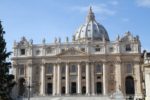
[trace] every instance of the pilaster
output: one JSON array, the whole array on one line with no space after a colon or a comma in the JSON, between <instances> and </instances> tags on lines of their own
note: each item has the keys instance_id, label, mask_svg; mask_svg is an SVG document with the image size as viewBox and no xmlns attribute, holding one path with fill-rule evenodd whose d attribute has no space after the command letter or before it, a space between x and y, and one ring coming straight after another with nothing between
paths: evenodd
<instances>
[{"instance_id":1,"label":"pilaster","mask_svg":"<svg viewBox=\"0 0 150 100\"><path fill-rule=\"evenodd\" d=\"M81 94L81 67L79 62L78 65L78 82L77 80L78 84L78 85L77 89L78 87L77 91L78 89L78 94Z\"/></svg>"}]
</instances>

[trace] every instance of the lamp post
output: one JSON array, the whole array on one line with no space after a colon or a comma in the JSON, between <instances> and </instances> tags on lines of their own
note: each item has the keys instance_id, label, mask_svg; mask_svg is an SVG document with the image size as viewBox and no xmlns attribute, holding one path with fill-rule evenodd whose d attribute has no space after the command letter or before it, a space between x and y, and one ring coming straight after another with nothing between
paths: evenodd
<instances>
[{"instance_id":1,"label":"lamp post","mask_svg":"<svg viewBox=\"0 0 150 100\"><path fill-rule=\"evenodd\" d=\"M30 100L30 91L31 87L30 82L30 76L29 78L29 83L27 87L28 89L28 100Z\"/></svg>"}]
</instances>

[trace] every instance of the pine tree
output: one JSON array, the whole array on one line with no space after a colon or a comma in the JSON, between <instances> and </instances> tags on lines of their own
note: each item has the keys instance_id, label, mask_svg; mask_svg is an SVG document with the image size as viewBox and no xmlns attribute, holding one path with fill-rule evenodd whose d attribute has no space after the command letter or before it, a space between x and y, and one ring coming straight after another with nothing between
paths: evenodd
<instances>
[{"instance_id":1,"label":"pine tree","mask_svg":"<svg viewBox=\"0 0 150 100\"><path fill-rule=\"evenodd\" d=\"M11 63L6 61L6 60L11 54L11 52L7 52L6 47L6 43L4 37L5 31L3 31L3 28L0 20L0 100L12 100L12 99L10 95L11 90L15 84L14 80L13 82L14 76L9 74L9 68L11 68Z\"/></svg>"}]
</instances>

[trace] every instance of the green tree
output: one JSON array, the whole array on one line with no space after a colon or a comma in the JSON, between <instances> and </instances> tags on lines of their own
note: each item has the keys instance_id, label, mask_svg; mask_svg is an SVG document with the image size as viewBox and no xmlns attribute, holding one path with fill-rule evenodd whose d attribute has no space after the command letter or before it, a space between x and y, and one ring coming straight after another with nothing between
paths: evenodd
<instances>
[{"instance_id":1,"label":"green tree","mask_svg":"<svg viewBox=\"0 0 150 100\"><path fill-rule=\"evenodd\" d=\"M6 60L11 54L11 52L7 52L6 47L6 43L4 37L5 31L4 31L0 20L0 100L12 100L11 96L10 95L12 89L15 84L14 80L13 82L14 76L9 74L9 68L11 68L11 63Z\"/></svg>"}]
</instances>

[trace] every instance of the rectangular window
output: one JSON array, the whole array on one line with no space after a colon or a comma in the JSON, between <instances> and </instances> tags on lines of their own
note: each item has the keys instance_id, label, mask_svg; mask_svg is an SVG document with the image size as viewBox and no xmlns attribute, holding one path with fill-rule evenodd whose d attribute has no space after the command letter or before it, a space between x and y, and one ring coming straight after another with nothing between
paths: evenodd
<instances>
[{"instance_id":1,"label":"rectangular window","mask_svg":"<svg viewBox=\"0 0 150 100\"><path fill-rule=\"evenodd\" d=\"M63 75L62 79L65 80L65 77Z\"/></svg>"},{"instance_id":2,"label":"rectangular window","mask_svg":"<svg viewBox=\"0 0 150 100\"><path fill-rule=\"evenodd\" d=\"M95 50L96 52L100 52L101 48L100 50L100 47L96 47Z\"/></svg>"},{"instance_id":3,"label":"rectangular window","mask_svg":"<svg viewBox=\"0 0 150 100\"><path fill-rule=\"evenodd\" d=\"M47 74L52 74L53 72L53 65L52 64L48 64L47 69Z\"/></svg>"},{"instance_id":4,"label":"rectangular window","mask_svg":"<svg viewBox=\"0 0 150 100\"><path fill-rule=\"evenodd\" d=\"M86 70L85 65L82 65L81 69L82 73L85 73L85 68Z\"/></svg>"},{"instance_id":5,"label":"rectangular window","mask_svg":"<svg viewBox=\"0 0 150 100\"><path fill-rule=\"evenodd\" d=\"M65 50L66 49L61 49L61 52L64 52Z\"/></svg>"},{"instance_id":6,"label":"rectangular window","mask_svg":"<svg viewBox=\"0 0 150 100\"><path fill-rule=\"evenodd\" d=\"M97 64L95 70L96 73L102 73L102 66L99 64Z\"/></svg>"},{"instance_id":7,"label":"rectangular window","mask_svg":"<svg viewBox=\"0 0 150 100\"><path fill-rule=\"evenodd\" d=\"M82 76L82 79L85 79L85 76Z\"/></svg>"},{"instance_id":8,"label":"rectangular window","mask_svg":"<svg viewBox=\"0 0 150 100\"><path fill-rule=\"evenodd\" d=\"M81 51L85 52L85 48L81 48Z\"/></svg>"},{"instance_id":9,"label":"rectangular window","mask_svg":"<svg viewBox=\"0 0 150 100\"><path fill-rule=\"evenodd\" d=\"M20 53L21 55L25 55L25 49L20 49Z\"/></svg>"},{"instance_id":10,"label":"rectangular window","mask_svg":"<svg viewBox=\"0 0 150 100\"><path fill-rule=\"evenodd\" d=\"M128 73L132 73L132 65L131 64L127 64L126 67L126 72Z\"/></svg>"},{"instance_id":11,"label":"rectangular window","mask_svg":"<svg viewBox=\"0 0 150 100\"><path fill-rule=\"evenodd\" d=\"M62 66L61 72L63 73L61 74L65 74L66 68L65 66Z\"/></svg>"},{"instance_id":12,"label":"rectangular window","mask_svg":"<svg viewBox=\"0 0 150 100\"><path fill-rule=\"evenodd\" d=\"M97 79L101 79L101 76L97 76Z\"/></svg>"},{"instance_id":13,"label":"rectangular window","mask_svg":"<svg viewBox=\"0 0 150 100\"><path fill-rule=\"evenodd\" d=\"M77 68L76 65L72 65L70 68L70 72L72 73L76 73L77 72Z\"/></svg>"},{"instance_id":14,"label":"rectangular window","mask_svg":"<svg viewBox=\"0 0 150 100\"><path fill-rule=\"evenodd\" d=\"M46 53L49 54L53 52L51 51L53 51L51 47L47 47L49 48L46 48Z\"/></svg>"},{"instance_id":15,"label":"rectangular window","mask_svg":"<svg viewBox=\"0 0 150 100\"><path fill-rule=\"evenodd\" d=\"M46 78L49 80L50 80L53 78L51 77Z\"/></svg>"},{"instance_id":16,"label":"rectangular window","mask_svg":"<svg viewBox=\"0 0 150 100\"><path fill-rule=\"evenodd\" d=\"M131 46L132 45L128 44L126 46L126 51L131 51Z\"/></svg>"},{"instance_id":17,"label":"rectangular window","mask_svg":"<svg viewBox=\"0 0 150 100\"><path fill-rule=\"evenodd\" d=\"M19 68L19 75L24 75L25 70L24 69L24 65L20 65Z\"/></svg>"},{"instance_id":18,"label":"rectangular window","mask_svg":"<svg viewBox=\"0 0 150 100\"><path fill-rule=\"evenodd\" d=\"M109 49L110 52L113 52L114 50L113 46L112 48L111 46Z\"/></svg>"}]
</instances>

